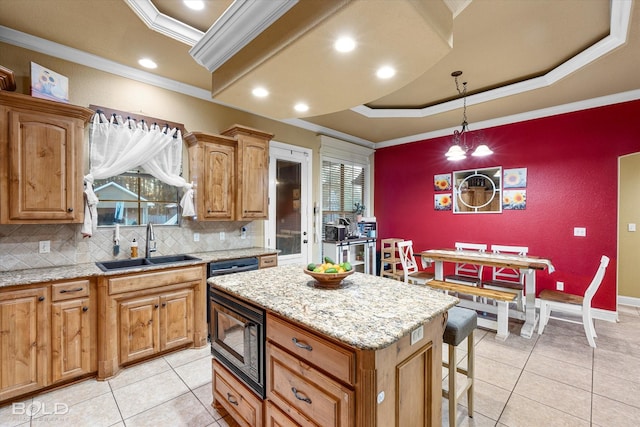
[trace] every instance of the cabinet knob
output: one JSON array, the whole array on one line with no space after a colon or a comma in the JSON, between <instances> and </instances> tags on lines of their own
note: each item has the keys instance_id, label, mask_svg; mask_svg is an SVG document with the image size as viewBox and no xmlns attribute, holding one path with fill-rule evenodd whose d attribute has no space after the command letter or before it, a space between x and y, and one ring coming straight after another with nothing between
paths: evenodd
<instances>
[{"instance_id":1,"label":"cabinet knob","mask_svg":"<svg viewBox=\"0 0 640 427\"><path fill-rule=\"evenodd\" d=\"M73 208L69 208L68 207L67 212L71 213L75 210Z\"/></svg>"},{"instance_id":2,"label":"cabinet knob","mask_svg":"<svg viewBox=\"0 0 640 427\"><path fill-rule=\"evenodd\" d=\"M86 312L90 309L86 306L84 306L82 309L83 312Z\"/></svg>"},{"instance_id":3,"label":"cabinet knob","mask_svg":"<svg viewBox=\"0 0 640 427\"><path fill-rule=\"evenodd\" d=\"M38 299L38 301L42 302L43 300L44 302L45 298L44 296L40 296Z\"/></svg>"},{"instance_id":4,"label":"cabinet knob","mask_svg":"<svg viewBox=\"0 0 640 427\"><path fill-rule=\"evenodd\" d=\"M158 309L156 308L159 308L159 304L155 304L154 307L154 308Z\"/></svg>"},{"instance_id":5,"label":"cabinet knob","mask_svg":"<svg viewBox=\"0 0 640 427\"><path fill-rule=\"evenodd\" d=\"M165 306L166 308L166 302L165 302L163 303L162 304L163 309Z\"/></svg>"}]
</instances>

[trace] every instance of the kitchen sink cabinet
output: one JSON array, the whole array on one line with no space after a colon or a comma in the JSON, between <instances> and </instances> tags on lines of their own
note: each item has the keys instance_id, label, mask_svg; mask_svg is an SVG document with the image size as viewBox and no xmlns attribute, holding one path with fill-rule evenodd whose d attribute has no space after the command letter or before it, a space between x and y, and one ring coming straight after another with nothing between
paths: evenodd
<instances>
[{"instance_id":1,"label":"kitchen sink cabinet","mask_svg":"<svg viewBox=\"0 0 640 427\"><path fill-rule=\"evenodd\" d=\"M221 134L235 138L238 144L238 157L237 162L238 168L236 220L243 220L268 219L268 169L269 141L273 138L273 134L239 125L235 125Z\"/></svg>"},{"instance_id":2,"label":"kitchen sink cabinet","mask_svg":"<svg viewBox=\"0 0 640 427\"><path fill-rule=\"evenodd\" d=\"M244 220L267 219L268 213L268 158L269 142L273 135L257 130L237 125L218 135L195 132L185 134L184 139L188 146L190 162L190 176L195 185L195 197L197 218L201 221L226 220Z\"/></svg>"},{"instance_id":3,"label":"kitchen sink cabinet","mask_svg":"<svg viewBox=\"0 0 640 427\"><path fill-rule=\"evenodd\" d=\"M0 91L0 195L0 224L81 223L83 219L84 126L94 112L85 108L41 99L21 94Z\"/></svg>"},{"instance_id":4,"label":"kitchen sink cabinet","mask_svg":"<svg viewBox=\"0 0 640 427\"><path fill-rule=\"evenodd\" d=\"M120 363L127 363L146 358L170 349L187 345L193 343L193 289L188 289L165 294L135 298L121 302L119 310L120 334Z\"/></svg>"},{"instance_id":5,"label":"kitchen sink cabinet","mask_svg":"<svg viewBox=\"0 0 640 427\"><path fill-rule=\"evenodd\" d=\"M152 357L175 348L188 347L202 347L207 343L205 265L198 265L148 272L140 272L99 278L99 290L101 299L99 332L100 360L98 366L98 379L107 379L116 374L123 365Z\"/></svg>"}]
</instances>

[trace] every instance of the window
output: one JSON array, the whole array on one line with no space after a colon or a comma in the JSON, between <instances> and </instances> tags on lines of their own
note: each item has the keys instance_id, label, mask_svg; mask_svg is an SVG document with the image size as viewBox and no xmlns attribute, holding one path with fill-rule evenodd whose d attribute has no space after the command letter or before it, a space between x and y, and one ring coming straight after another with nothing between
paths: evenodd
<instances>
[{"instance_id":1,"label":"window","mask_svg":"<svg viewBox=\"0 0 640 427\"><path fill-rule=\"evenodd\" d=\"M320 136L322 203L322 219L321 234L324 241L324 226L330 222L338 222L339 218L348 218L352 225L351 232L356 232L356 204L366 206L365 216L372 216L371 205L370 165L370 160L374 150L366 147L339 140L325 135Z\"/></svg>"},{"instance_id":2,"label":"window","mask_svg":"<svg viewBox=\"0 0 640 427\"><path fill-rule=\"evenodd\" d=\"M354 210L357 204L364 204L365 184L365 166L361 165L340 163L337 161L327 159L323 159L322 164L322 215L323 233L324 231L324 225L331 222L337 223L339 218L349 218L355 225L355 217Z\"/></svg>"},{"instance_id":3,"label":"window","mask_svg":"<svg viewBox=\"0 0 640 427\"><path fill-rule=\"evenodd\" d=\"M168 225L177 225L179 220L180 189L141 171L131 171L115 177L104 179L94 180L94 190L99 200L97 207L98 215L98 226L110 226L114 224L129 225L143 225L148 223Z\"/></svg>"}]
</instances>

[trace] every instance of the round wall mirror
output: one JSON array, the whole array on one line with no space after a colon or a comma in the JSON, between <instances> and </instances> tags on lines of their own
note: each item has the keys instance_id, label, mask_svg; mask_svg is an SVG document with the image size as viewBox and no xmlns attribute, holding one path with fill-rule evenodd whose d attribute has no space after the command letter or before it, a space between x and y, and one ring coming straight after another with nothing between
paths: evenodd
<instances>
[{"instance_id":1,"label":"round wall mirror","mask_svg":"<svg viewBox=\"0 0 640 427\"><path fill-rule=\"evenodd\" d=\"M460 171L454 171L453 175L454 181L454 213L500 213L502 209L501 197L502 171L502 167L491 167L493 168L476 169Z\"/></svg>"}]
</instances>

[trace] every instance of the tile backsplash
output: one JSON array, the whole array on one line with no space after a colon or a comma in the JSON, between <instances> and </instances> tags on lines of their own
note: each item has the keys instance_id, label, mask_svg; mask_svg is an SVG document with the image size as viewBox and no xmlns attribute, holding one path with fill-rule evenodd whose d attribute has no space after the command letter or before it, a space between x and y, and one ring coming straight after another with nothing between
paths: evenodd
<instances>
[{"instance_id":1,"label":"tile backsplash","mask_svg":"<svg viewBox=\"0 0 640 427\"><path fill-rule=\"evenodd\" d=\"M52 266L61 266L108 260L130 258L130 244L134 237L139 244L139 256L144 256L146 237L146 226L134 226L120 227L120 248L118 256L113 256L113 245L114 227L99 227L91 238L83 238L80 232L82 224L47 224L45 225L0 225L0 272ZM197 222L185 220L180 226L168 226L154 225L157 249L153 256L247 248L256 246L263 239L256 233L262 233L262 228L258 224L242 222ZM39 241L50 241L50 253L39 253ZM247 229L246 238L241 239L241 229L244 225ZM199 234L199 241L194 241L195 233ZM220 239L220 233L224 233L224 240Z\"/></svg>"}]
</instances>

